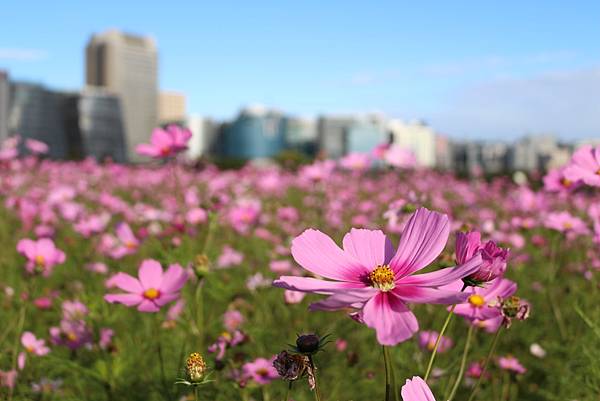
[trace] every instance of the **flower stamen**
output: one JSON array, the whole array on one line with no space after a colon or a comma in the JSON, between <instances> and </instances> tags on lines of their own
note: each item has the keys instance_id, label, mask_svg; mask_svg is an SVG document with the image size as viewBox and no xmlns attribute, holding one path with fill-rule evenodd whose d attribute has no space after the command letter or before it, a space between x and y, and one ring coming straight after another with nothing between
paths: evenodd
<instances>
[{"instance_id":1,"label":"flower stamen","mask_svg":"<svg viewBox=\"0 0 600 401\"><path fill-rule=\"evenodd\" d=\"M378 265L368 276L370 282L372 286L384 292L390 291L395 288L395 278L394 273L388 265Z\"/></svg>"}]
</instances>

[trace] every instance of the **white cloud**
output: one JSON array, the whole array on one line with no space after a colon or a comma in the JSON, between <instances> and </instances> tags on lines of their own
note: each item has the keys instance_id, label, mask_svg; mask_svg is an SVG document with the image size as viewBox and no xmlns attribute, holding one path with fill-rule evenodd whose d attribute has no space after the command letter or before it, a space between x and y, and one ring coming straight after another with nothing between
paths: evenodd
<instances>
[{"instance_id":1,"label":"white cloud","mask_svg":"<svg viewBox=\"0 0 600 401\"><path fill-rule=\"evenodd\" d=\"M436 128L453 136L490 137L499 138L516 137L529 132L545 132L554 133L564 138L600 137L600 67L590 69L554 72L526 78L509 78L494 80L459 90L446 99L439 112L432 113L430 120Z\"/></svg>"},{"instance_id":2,"label":"white cloud","mask_svg":"<svg viewBox=\"0 0 600 401\"><path fill-rule=\"evenodd\" d=\"M0 60L7 61L38 61L47 58L48 55L46 51L35 49L13 48L0 48Z\"/></svg>"}]
</instances>

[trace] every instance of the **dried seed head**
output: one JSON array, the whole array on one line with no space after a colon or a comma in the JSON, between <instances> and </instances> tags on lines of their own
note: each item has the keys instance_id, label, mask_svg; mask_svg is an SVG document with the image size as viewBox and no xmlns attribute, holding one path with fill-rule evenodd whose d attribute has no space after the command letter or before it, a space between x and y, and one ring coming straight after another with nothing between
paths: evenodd
<instances>
[{"instance_id":1,"label":"dried seed head","mask_svg":"<svg viewBox=\"0 0 600 401\"><path fill-rule=\"evenodd\" d=\"M199 353L191 353L187 359L186 364L186 371L189 381L193 383L197 383L202 381L204 374L206 370L206 365L202 357Z\"/></svg>"}]
</instances>

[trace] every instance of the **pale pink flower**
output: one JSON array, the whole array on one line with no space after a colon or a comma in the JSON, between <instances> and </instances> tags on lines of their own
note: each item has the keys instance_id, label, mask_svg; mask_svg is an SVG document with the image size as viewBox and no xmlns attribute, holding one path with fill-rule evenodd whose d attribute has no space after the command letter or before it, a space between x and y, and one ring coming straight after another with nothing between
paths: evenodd
<instances>
[{"instance_id":1,"label":"pale pink flower","mask_svg":"<svg viewBox=\"0 0 600 401\"><path fill-rule=\"evenodd\" d=\"M25 141L25 145L28 150L32 153L38 155L47 154L49 150L49 148L47 144L41 141L33 139L26 139Z\"/></svg>"},{"instance_id":2,"label":"pale pink flower","mask_svg":"<svg viewBox=\"0 0 600 401\"><path fill-rule=\"evenodd\" d=\"M224 313L223 318L223 322L224 326L228 331L232 332L239 328L245 320L242 314L237 310L229 310Z\"/></svg>"},{"instance_id":3,"label":"pale pink flower","mask_svg":"<svg viewBox=\"0 0 600 401\"><path fill-rule=\"evenodd\" d=\"M345 169L358 172L366 170L371 166L371 160L368 154L353 152L343 157L339 162L340 166Z\"/></svg>"},{"instance_id":4,"label":"pale pink flower","mask_svg":"<svg viewBox=\"0 0 600 401\"><path fill-rule=\"evenodd\" d=\"M27 331L22 334L21 339L21 343L27 352L33 355L39 356L43 356L49 353L50 349L46 345L44 339L37 339L33 333Z\"/></svg>"},{"instance_id":5,"label":"pale pink flower","mask_svg":"<svg viewBox=\"0 0 600 401\"><path fill-rule=\"evenodd\" d=\"M273 362L274 358L268 359L262 358L258 358L253 361L246 363L242 366L243 374L247 377L253 380L258 384L263 385L268 384L272 381L278 378L279 376L276 370L273 366Z\"/></svg>"},{"instance_id":6,"label":"pale pink flower","mask_svg":"<svg viewBox=\"0 0 600 401\"><path fill-rule=\"evenodd\" d=\"M303 300L306 295L306 293L298 291L288 290L284 290L284 299L287 305L288 304L295 304L299 303Z\"/></svg>"},{"instance_id":7,"label":"pale pink flower","mask_svg":"<svg viewBox=\"0 0 600 401\"><path fill-rule=\"evenodd\" d=\"M40 273L46 277L50 275L54 266L65 262L66 258L65 253L56 247L53 241L47 238L43 238L36 241L29 239L23 239L18 242L17 247L17 251L23 255L28 259L25 268L30 273Z\"/></svg>"},{"instance_id":8,"label":"pale pink flower","mask_svg":"<svg viewBox=\"0 0 600 401\"><path fill-rule=\"evenodd\" d=\"M592 186L600 186L600 147L593 148L591 145L585 145L580 148L574 153L570 162L564 169L564 177L572 182L582 181L586 184Z\"/></svg>"},{"instance_id":9,"label":"pale pink flower","mask_svg":"<svg viewBox=\"0 0 600 401\"><path fill-rule=\"evenodd\" d=\"M557 212L549 213L546 217L544 225L548 228L573 235L586 234L590 232L585 222L579 218L572 215L566 211L561 212Z\"/></svg>"},{"instance_id":10,"label":"pale pink flower","mask_svg":"<svg viewBox=\"0 0 600 401\"><path fill-rule=\"evenodd\" d=\"M376 330L378 341L383 345L394 345L411 337L418 329L418 322L406 303L431 303L452 304L466 300L466 295L458 291L438 288L455 282L477 270L481 263L481 256L475 256L464 265L419 275L413 274L432 263L445 247L449 233L449 222L447 216L421 208L412 215L403 232L397 252L383 232L376 230L352 229L344 238L342 251L329 237L317 230L308 230L292 241L292 256L303 267L313 274L336 281L329 281L306 277L284 276L274 282L275 286L292 290L329 295L327 299L311 305L312 310L334 310L352 308L360 310L358 318L368 326Z\"/></svg>"},{"instance_id":11,"label":"pale pink flower","mask_svg":"<svg viewBox=\"0 0 600 401\"><path fill-rule=\"evenodd\" d=\"M222 252L217 261L217 266L220 268L225 268L241 264L243 260L243 254L239 253L229 246L225 245L222 250Z\"/></svg>"},{"instance_id":12,"label":"pale pink flower","mask_svg":"<svg viewBox=\"0 0 600 401\"><path fill-rule=\"evenodd\" d=\"M138 274L139 280L125 273L118 273L109 280L111 285L112 284L128 293L108 294L103 297L107 302L114 303L120 303L130 307L137 306L137 309L142 312L158 312L162 306L179 298L180 294L179 292L188 279L188 275L182 267L177 264L170 265L166 272L164 272L159 262L148 258L141 263Z\"/></svg>"},{"instance_id":13,"label":"pale pink flower","mask_svg":"<svg viewBox=\"0 0 600 401\"><path fill-rule=\"evenodd\" d=\"M15 387L16 381L18 374L19 373L15 370L3 371L0 370L0 387L6 387L11 389Z\"/></svg>"},{"instance_id":14,"label":"pale pink flower","mask_svg":"<svg viewBox=\"0 0 600 401\"><path fill-rule=\"evenodd\" d=\"M499 367L502 369L514 372L518 374L524 374L527 370L514 356L508 355L509 356L499 357L497 362Z\"/></svg>"},{"instance_id":15,"label":"pale pink flower","mask_svg":"<svg viewBox=\"0 0 600 401\"><path fill-rule=\"evenodd\" d=\"M435 344L438 338L439 334L437 331L421 331L419 334L419 346L423 349L430 351L434 351ZM439 353L443 353L449 350L453 345L453 340L445 336L442 336L439 343L437 351Z\"/></svg>"},{"instance_id":16,"label":"pale pink flower","mask_svg":"<svg viewBox=\"0 0 600 401\"><path fill-rule=\"evenodd\" d=\"M426 383L422 378L416 376L411 379L407 379L405 384L402 387L401 391L402 401L435 401L435 398L430 389Z\"/></svg>"}]
</instances>

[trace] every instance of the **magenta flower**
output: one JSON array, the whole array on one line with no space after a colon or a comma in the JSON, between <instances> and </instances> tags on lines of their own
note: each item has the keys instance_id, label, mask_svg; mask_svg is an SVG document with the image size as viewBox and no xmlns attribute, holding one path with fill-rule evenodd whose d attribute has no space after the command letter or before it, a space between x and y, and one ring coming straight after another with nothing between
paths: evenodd
<instances>
[{"instance_id":1,"label":"magenta flower","mask_svg":"<svg viewBox=\"0 0 600 401\"><path fill-rule=\"evenodd\" d=\"M368 154L353 152L343 157L339 162L340 166L345 169L352 171L357 171L357 172L366 170L370 167L371 163L371 159Z\"/></svg>"},{"instance_id":2,"label":"magenta flower","mask_svg":"<svg viewBox=\"0 0 600 401\"><path fill-rule=\"evenodd\" d=\"M412 275L432 263L445 247L449 234L449 222L447 216L420 207L411 217L403 231L397 252L383 232L377 230L353 229L343 238L343 251L326 235L316 230L307 230L292 241L292 255L299 264L311 273L334 281L329 281L306 277L284 276L274 282L275 286L291 290L329 295L327 299L311 305L312 310L333 310L352 308L360 310L354 317L376 331L378 341L383 345L394 345L411 337L418 329L418 322L406 303L431 303L452 304L466 300L466 295L458 291L440 289L439 287L455 282L477 270L481 262L480 256L474 257L464 265L419 275Z\"/></svg>"},{"instance_id":3,"label":"magenta flower","mask_svg":"<svg viewBox=\"0 0 600 401\"><path fill-rule=\"evenodd\" d=\"M416 376L411 379L407 379L405 385L402 386L401 392L402 400L405 401L435 401L435 398L432 393L430 389L426 383L422 378Z\"/></svg>"},{"instance_id":4,"label":"magenta flower","mask_svg":"<svg viewBox=\"0 0 600 401\"><path fill-rule=\"evenodd\" d=\"M497 362L499 367L502 369L514 372L518 374L523 374L528 370L513 356L509 355L504 357L499 357Z\"/></svg>"},{"instance_id":5,"label":"magenta flower","mask_svg":"<svg viewBox=\"0 0 600 401\"><path fill-rule=\"evenodd\" d=\"M242 314L237 310L229 310L224 313L223 318L223 322L224 326L228 331L233 332L241 326L245 320Z\"/></svg>"},{"instance_id":6,"label":"magenta flower","mask_svg":"<svg viewBox=\"0 0 600 401\"><path fill-rule=\"evenodd\" d=\"M273 362L274 358L268 360L264 358L258 358L253 361L244 364L242 368L244 376L252 379L258 384L265 385L278 378L279 376L276 370L273 366Z\"/></svg>"},{"instance_id":7,"label":"magenta flower","mask_svg":"<svg viewBox=\"0 0 600 401\"><path fill-rule=\"evenodd\" d=\"M188 129L180 127L176 125L170 125L165 129L157 128L153 131L150 144L139 144L136 149L137 153L154 158L159 159L171 157L182 151L187 149L187 144L192 135Z\"/></svg>"},{"instance_id":8,"label":"magenta flower","mask_svg":"<svg viewBox=\"0 0 600 401\"><path fill-rule=\"evenodd\" d=\"M478 270L466 278L466 282L479 284L491 281L503 275L506 269L509 250L498 247L495 242L491 241L484 243L481 242L481 234L476 231L466 233L457 232L456 243L456 262L460 265L464 264L478 253L481 253L482 262Z\"/></svg>"},{"instance_id":9,"label":"magenta flower","mask_svg":"<svg viewBox=\"0 0 600 401\"><path fill-rule=\"evenodd\" d=\"M159 262L148 258L141 263L138 274L139 280L125 273L118 273L109 279L109 283L127 292L119 294L108 294L103 297L107 302L114 303L120 303L130 307L137 306L137 309L142 312L158 312L162 306L179 298L180 294L179 292L188 279L188 275L182 267L177 264L170 265L166 272L164 272Z\"/></svg>"},{"instance_id":10,"label":"magenta flower","mask_svg":"<svg viewBox=\"0 0 600 401\"><path fill-rule=\"evenodd\" d=\"M419 334L419 347L427 350L431 352L435 349L435 344L439 335L438 331L421 331ZM443 353L450 349L453 345L453 340L445 336L442 336L437 350L438 353Z\"/></svg>"},{"instance_id":11,"label":"magenta flower","mask_svg":"<svg viewBox=\"0 0 600 401\"><path fill-rule=\"evenodd\" d=\"M25 267L29 273L40 273L46 277L50 275L54 266L65 262L66 258L65 253L56 247L53 241L47 238L43 238L36 241L29 239L23 239L19 241L16 248L18 252L25 256L28 260Z\"/></svg>"},{"instance_id":12,"label":"magenta flower","mask_svg":"<svg viewBox=\"0 0 600 401\"><path fill-rule=\"evenodd\" d=\"M573 155L570 164L565 167L564 172L564 177L572 182L582 181L586 184L592 186L600 186L600 147L594 148L589 144L578 149Z\"/></svg>"},{"instance_id":13,"label":"magenta flower","mask_svg":"<svg viewBox=\"0 0 600 401\"><path fill-rule=\"evenodd\" d=\"M572 181L566 178L564 174L565 170L565 166L561 168L551 170L543 177L544 189L549 192L557 192L562 193L569 192L573 191L582 185L582 181Z\"/></svg>"}]
</instances>

